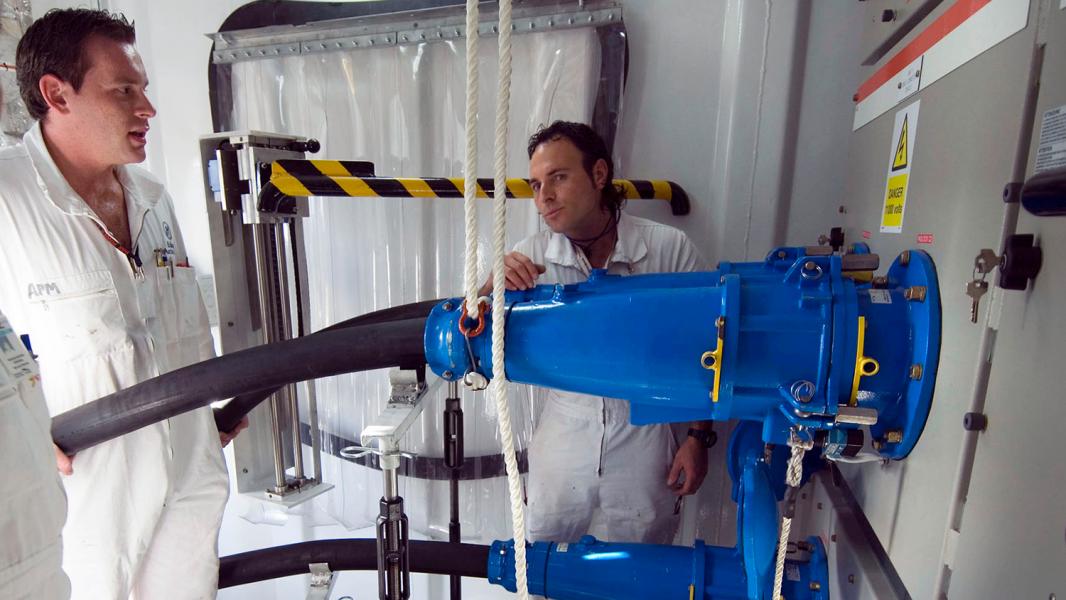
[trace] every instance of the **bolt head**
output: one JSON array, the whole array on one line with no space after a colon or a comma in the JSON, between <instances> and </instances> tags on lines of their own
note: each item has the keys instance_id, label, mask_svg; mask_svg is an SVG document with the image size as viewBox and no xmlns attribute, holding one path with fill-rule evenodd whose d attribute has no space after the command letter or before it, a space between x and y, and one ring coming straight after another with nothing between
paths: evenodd
<instances>
[{"instance_id":1,"label":"bolt head","mask_svg":"<svg viewBox=\"0 0 1066 600\"><path fill-rule=\"evenodd\" d=\"M442 375L444 379L451 379L455 376L453 372L449 370L450 371L444 371Z\"/></svg>"},{"instance_id":2,"label":"bolt head","mask_svg":"<svg viewBox=\"0 0 1066 600\"><path fill-rule=\"evenodd\" d=\"M910 379L915 380L920 380L923 372L921 364L912 364L909 370L909 375Z\"/></svg>"},{"instance_id":3,"label":"bolt head","mask_svg":"<svg viewBox=\"0 0 1066 600\"><path fill-rule=\"evenodd\" d=\"M454 307L452 303L450 302L445 302L442 306L443 310L448 311L452 311Z\"/></svg>"},{"instance_id":4,"label":"bolt head","mask_svg":"<svg viewBox=\"0 0 1066 600\"><path fill-rule=\"evenodd\" d=\"M811 271L815 270L817 266L815 262L813 261L807 261L804 265L803 269Z\"/></svg>"},{"instance_id":5,"label":"bolt head","mask_svg":"<svg viewBox=\"0 0 1066 600\"><path fill-rule=\"evenodd\" d=\"M903 431L896 429L898 430L891 430L886 433L886 441L890 443L900 443L903 438Z\"/></svg>"},{"instance_id":6,"label":"bolt head","mask_svg":"<svg viewBox=\"0 0 1066 600\"><path fill-rule=\"evenodd\" d=\"M899 264L904 267L908 266L911 258L911 254L909 250L905 250L900 254L899 259Z\"/></svg>"}]
</instances>

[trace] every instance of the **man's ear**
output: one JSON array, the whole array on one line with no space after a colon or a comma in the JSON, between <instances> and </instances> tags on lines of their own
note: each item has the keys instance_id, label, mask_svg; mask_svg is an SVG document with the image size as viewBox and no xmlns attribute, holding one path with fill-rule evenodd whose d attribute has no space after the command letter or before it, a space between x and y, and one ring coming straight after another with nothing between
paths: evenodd
<instances>
[{"instance_id":1,"label":"man's ear","mask_svg":"<svg viewBox=\"0 0 1066 600\"><path fill-rule=\"evenodd\" d=\"M608 168L605 160L601 158L597 160L593 166L592 173L593 177L592 178L595 186L598 190L602 190L607 184L607 174Z\"/></svg>"},{"instance_id":2,"label":"man's ear","mask_svg":"<svg viewBox=\"0 0 1066 600\"><path fill-rule=\"evenodd\" d=\"M51 111L55 111L64 114L70 112L69 100L74 91L72 86L58 77L52 74L45 74L39 80L39 92Z\"/></svg>"}]
</instances>

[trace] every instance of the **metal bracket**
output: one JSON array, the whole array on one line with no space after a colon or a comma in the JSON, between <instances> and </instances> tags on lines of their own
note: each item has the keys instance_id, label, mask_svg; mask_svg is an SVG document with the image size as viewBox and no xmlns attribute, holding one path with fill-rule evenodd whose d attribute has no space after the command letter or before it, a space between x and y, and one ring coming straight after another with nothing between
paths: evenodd
<instances>
[{"instance_id":1,"label":"metal bracket","mask_svg":"<svg viewBox=\"0 0 1066 600\"><path fill-rule=\"evenodd\" d=\"M328 563L311 563L309 567L311 578L308 594L306 600L329 600L335 581L334 573L330 569Z\"/></svg>"}]
</instances>

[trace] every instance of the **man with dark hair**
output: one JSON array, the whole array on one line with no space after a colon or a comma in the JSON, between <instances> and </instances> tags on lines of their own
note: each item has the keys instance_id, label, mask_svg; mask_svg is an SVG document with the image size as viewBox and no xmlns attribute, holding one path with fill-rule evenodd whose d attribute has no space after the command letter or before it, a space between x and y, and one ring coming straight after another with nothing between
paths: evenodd
<instances>
[{"instance_id":1,"label":"man with dark hair","mask_svg":"<svg viewBox=\"0 0 1066 600\"><path fill-rule=\"evenodd\" d=\"M213 345L194 271L190 268L168 193L146 172L131 165L145 160L146 135L155 110L146 95L148 80L135 44L135 31L125 19L100 10L52 10L29 27L18 45L16 63L21 95L36 121L19 146L0 151L0 304L18 330L29 334L39 358L45 400L53 416L165 372L213 356ZM63 566L71 580L74 599L214 598L217 586L217 534L228 493L228 480L220 445L231 435L216 432L210 409L204 408L157 423L69 457L56 450L70 512L63 533Z\"/></svg>"},{"instance_id":2,"label":"man with dark hair","mask_svg":"<svg viewBox=\"0 0 1066 600\"><path fill-rule=\"evenodd\" d=\"M668 425L634 426L629 423L629 404L621 400L550 390L529 449L528 522L530 540L577 541L594 522L602 523L607 540L667 544L672 541L677 527L676 507L682 496L696 493L707 471L707 450L715 441L710 421L694 423L679 448ZM622 213L624 197L613 183L613 163L603 140L588 125L558 121L534 134L529 142L530 174L535 204L548 229L519 242L505 260L507 289L525 289L541 283L577 283L587 279L592 269L604 269L613 274L698 271L705 268L697 250L680 230ZM492 291L490 279L481 293Z\"/></svg>"}]
</instances>

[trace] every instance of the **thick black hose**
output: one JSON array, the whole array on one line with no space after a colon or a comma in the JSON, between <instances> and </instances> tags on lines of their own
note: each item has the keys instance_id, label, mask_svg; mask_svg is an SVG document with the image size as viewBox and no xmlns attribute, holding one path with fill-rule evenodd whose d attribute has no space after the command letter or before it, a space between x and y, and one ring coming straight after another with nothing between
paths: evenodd
<instances>
[{"instance_id":1,"label":"thick black hose","mask_svg":"<svg viewBox=\"0 0 1066 600\"><path fill-rule=\"evenodd\" d=\"M220 561L218 588L222 589L276 578L309 573L309 565L313 563L327 563L331 571L352 570L377 570L376 539L334 539L300 543L264 549L223 557ZM487 578L487 563L490 546L426 541L409 541L410 570L414 572L482 578Z\"/></svg>"},{"instance_id":2,"label":"thick black hose","mask_svg":"<svg viewBox=\"0 0 1066 600\"><path fill-rule=\"evenodd\" d=\"M414 303L372 312L335 324L316 333L358 326L428 316L433 307L442 301L438 299ZM215 422L218 430L224 432L232 431L244 416L280 388L269 388L239 395L223 406L214 411Z\"/></svg>"},{"instance_id":3,"label":"thick black hose","mask_svg":"<svg viewBox=\"0 0 1066 600\"><path fill-rule=\"evenodd\" d=\"M170 417L208 404L252 391L279 387L291 383L345 373L391 367L424 364L424 341L425 317L348 327L243 350L189 366L140 383L57 416L52 421L53 442L70 454Z\"/></svg>"}]
</instances>

